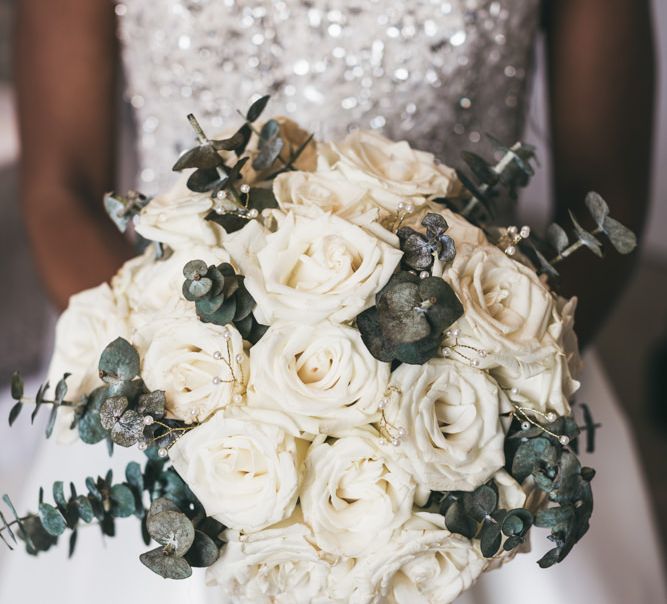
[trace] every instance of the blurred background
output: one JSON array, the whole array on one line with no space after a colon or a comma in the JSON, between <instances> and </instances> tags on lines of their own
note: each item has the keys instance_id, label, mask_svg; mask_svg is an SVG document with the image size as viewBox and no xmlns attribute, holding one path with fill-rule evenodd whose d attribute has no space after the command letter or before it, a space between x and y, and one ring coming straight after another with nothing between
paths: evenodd
<instances>
[{"instance_id":1,"label":"blurred background","mask_svg":"<svg viewBox=\"0 0 667 604\"><path fill-rule=\"evenodd\" d=\"M598 351L632 427L645 467L646 478L653 496L654 510L661 527L663 544L667 550L667 475L664 464L667 459L667 258L667 161L667 1L653 0L658 62L658 112L656 122L652 207L647 229L643 237L639 269L598 341ZM55 313L44 295L34 268L21 217L17 184L17 170L20 154L16 131L12 87L11 60L12 0L0 0L0 281L3 293L0 299L0 423L5 431L8 398L5 394L9 377L14 369L20 368L24 376L44 374L48 360ZM548 203L548 131L544 123L545 101L541 51L537 48L539 70L535 82L532 108L525 140L538 146L544 168L522 197L521 209L527 223L538 224L546 220ZM0 463L3 485L19 481L30 459L30 445L18 456L4 450ZM38 443L42 433L23 425L26 441Z\"/></svg>"}]
</instances>

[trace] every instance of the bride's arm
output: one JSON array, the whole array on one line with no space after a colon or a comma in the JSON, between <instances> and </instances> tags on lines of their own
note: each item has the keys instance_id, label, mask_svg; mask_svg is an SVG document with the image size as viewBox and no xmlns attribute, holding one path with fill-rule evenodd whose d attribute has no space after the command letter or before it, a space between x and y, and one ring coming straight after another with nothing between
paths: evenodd
<instances>
[{"instance_id":1,"label":"bride's arm","mask_svg":"<svg viewBox=\"0 0 667 604\"><path fill-rule=\"evenodd\" d=\"M21 191L25 218L38 265L48 290L61 308L73 292L94 285L111 276L128 254L128 245L103 214L102 194L112 186L113 174L115 129L116 45L113 3L109 0L59 0L55 2L40 0L21 0L18 4L15 68L21 143Z\"/></svg>"},{"instance_id":2,"label":"bride's arm","mask_svg":"<svg viewBox=\"0 0 667 604\"><path fill-rule=\"evenodd\" d=\"M560 224L568 225L567 209L571 209L579 216L587 216L582 202L587 191L596 189L609 202L612 215L639 234L642 230L648 208L654 88L654 63L649 0L550 0L547 5L546 21L548 40L552 143L555 181L556 218ZM573 260L559 264L563 293L578 293L580 300L577 321L578 331L584 342L590 342L621 292L632 272L638 255L619 256L612 249L601 262L591 254L582 252Z\"/></svg>"}]
</instances>

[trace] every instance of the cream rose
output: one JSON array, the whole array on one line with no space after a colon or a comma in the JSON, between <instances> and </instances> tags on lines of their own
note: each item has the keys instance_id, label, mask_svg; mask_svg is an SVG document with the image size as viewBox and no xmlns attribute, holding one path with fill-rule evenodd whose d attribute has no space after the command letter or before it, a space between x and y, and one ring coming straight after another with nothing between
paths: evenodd
<instances>
[{"instance_id":1,"label":"cream rose","mask_svg":"<svg viewBox=\"0 0 667 604\"><path fill-rule=\"evenodd\" d=\"M281 174L274 180L273 191L281 209L286 212L292 210L299 213L305 213L313 215L313 211L318 209L352 221L357 217L376 207L375 203L368 197L366 188L350 181L337 172L301 172L294 171Z\"/></svg>"},{"instance_id":2,"label":"cream rose","mask_svg":"<svg viewBox=\"0 0 667 604\"><path fill-rule=\"evenodd\" d=\"M147 239L167 244L174 250L190 248L194 245L216 246L220 243L223 231L221 227L214 223L204 219L213 206L213 202L209 195L196 193L186 187L187 178L191 175L189 170L188 173L180 177L171 190L165 194L154 197L135 219L135 230L141 235Z\"/></svg>"},{"instance_id":3,"label":"cream rose","mask_svg":"<svg viewBox=\"0 0 667 604\"><path fill-rule=\"evenodd\" d=\"M170 457L175 469L202 503L207 513L230 528L248 532L262 529L289 517L296 506L300 474L301 456L295 437L296 428L288 418L280 413L261 410L253 414L243 408L216 414L208 421L188 432L170 449Z\"/></svg>"},{"instance_id":4,"label":"cream rose","mask_svg":"<svg viewBox=\"0 0 667 604\"><path fill-rule=\"evenodd\" d=\"M264 530L246 535L234 530L226 530L225 535L226 544L219 560L207 570L207 584L220 586L227 597L238 604L275 604L330 603L335 600L328 596L328 586L333 572L332 564L321 557L318 549L313 545L311 530L303 522L297 509L293 517Z\"/></svg>"},{"instance_id":5,"label":"cream rose","mask_svg":"<svg viewBox=\"0 0 667 604\"><path fill-rule=\"evenodd\" d=\"M457 344L470 347L459 351L475 356L475 363L489 370L502 386L513 391L512 398L523 404L530 405L542 412L552 410L560 414L569 413L568 400L578 387L571 375L562 342L564 324L555 300L548 288L530 268L509 258L497 248L490 246L477 247L463 246L458 252L452 266L444 271L444 277L452 286L464 306L465 314L454 326L460 335L447 341L456 352ZM453 358L460 357L453 351Z\"/></svg>"},{"instance_id":6,"label":"cream rose","mask_svg":"<svg viewBox=\"0 0 667 604\"><path fill-rule=\"evenodd\" d=\"M292 417L303 432L311 436L319 433L334 435L349 428L373 422L377 419L377 404L387 388L390 372L389 364L376 361L364 344L358 330L343 325L326 322L314 325L286 322L273 324L250 352L250 374L249 403L281 409Z\"/></svg>"},{"instance_id":7,"label":"cream rose","mask_svg":"<svg viewBox=\"0 0 667 604\"><path fill-rule=\"evenodd\" d=\"M301 504L305 520L312 529L318 546L324 550L335 555L358 556L389 542L393 533L410 515L412 509L415 486L411 477L392 457L389 448L380 446L378 435L371 430L360 430L353 435L343 437L333 442L326 442L323 437L318 437L311 446L306 457L304 482L301 493Z\"/></svg>"},{"instance_id":8,"label":"cream rose","mask_svg":"<svg viewBox=\"0 0 667 604\"><path fill-rule=\"evenodd\" d=\"M419 602L438 604L447 604L453 601L475 581L486 567L487 562L469 540L446 530L443 516L419 511L408 520L388 545L359 561L354 570L355 589L349 601L354 604L377 604L384 602L391 604L412 604Z\"/></svg>"},{"instance_id":9,"label":"cream rose","mask_svg":"<svg viewBox=\"0 0 667 604\"><path fill-rule=\"evenodd\" d=\"M422 492L458 490L472 490L485 482L504 465L504 436L499 417L500 413L509 410L507 398L496 382L483 371L445 359L432 359L422 366L402 365L393 372L391 383L397 390L392 396L386 414L392 424L406 428L406 435L401 441L399 452L406 462L406 467L413 475Z\"/></svg>"},{"instance_id":10,"label":"cream rose","mask_svg":"<svg viewBox=\"0 0 667 604\"><path fill-rule=\"evenodd\" d=\"M139 350L142 361L142 377L148 388L165 390L168 416L186 421L202 421L215 410L223 408L234 402L241 402L246 389L248 374L248 360L241 335L233 326L220 326L199 322L193 311L192 316L160 321L158 325L150 324L139 330L133 341Z\"/></svg>"},{"instance_id":11,"label":"cream rose","mask_svg":"<svg viewBox=\"0 0 667 604\"><path fill-rule=\"evenodd\" d=\"M53 387L62 377L65 372L72 374L67 380L68 391L67 400L75 401L102 385L98 374L98 365L101 353L108 344L119 337L129 338L128 327L125 317L116 304L110 287L106 283L74 295L70 298L68 307L61 315L56 326L54 350L48 373L48 381ZM76 432L68 429L74 417L72 409L61 407L58 413L58 421L56 429L56 438L62 442L70 442L76 438Z\"/></svg>"},{"instance_id":12,"label":"cream rose","mask_svg":"<svg viewBox=\"0 0 667 604\"><path fill-rule=\"evenodd\" d=\"M218 264L229 261L229 256L222 248L214 247L195 246L191 248L175 251L166 258L158 260L155 259L153 250L149 248L143 255L126 262L113 279L111 285L119 307L124 308L131 326L135 329L145 327L152 322L157 324L163 319L196 317L195 304L188 301L182 296L182 286L184 281L183 268L187 262L196 258L203 260L208 264Z\"/></svg>"},{"instance_id":13,"label":"cream rose","mask_svg":"<svg viewBox=\"0 0 667 604\"><path fill-rule=\"evenodd\" d=\"M260 323L270 324L279 319L299 321L303 323L315 323L328 318L337 322L349 320L374 303L374 294L385 285L400 260L402 253L356 226L338 217L326 214L313 218L288 213L280 216L276 232L271 233L254 221L227 238L225 247L246 278L245 285L258 304L254 314Z\"/></svg>"},{"instance_id":14,"label":"cream rose","mask_svg":"<svg viewBox=\"0 0 667 604\"><path fill-rule=\"evenodd\" d=\"M341 142L321 145L320 153L328 161L330 168L340 173L345 179L367 187L371 196L378 204L391 212L397 212L399 202L410 202L416 205L423 204L426 198L434 195L445 196L451 193L458 184L454 170L437 162L433 154L412 149L406 141L394 142L376 133L370 131L359 130L351 133Z\"/></svg>"}]
</instances>

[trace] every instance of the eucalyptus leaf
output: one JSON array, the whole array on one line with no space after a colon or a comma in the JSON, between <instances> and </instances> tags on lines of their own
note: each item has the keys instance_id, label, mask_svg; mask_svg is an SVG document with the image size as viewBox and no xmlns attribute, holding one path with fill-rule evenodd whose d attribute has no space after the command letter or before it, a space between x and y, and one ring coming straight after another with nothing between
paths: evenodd
<instances>
[{"instance_id":1,"label":"eucalyptus leaf","mask_svg":"<svg viewBox=\"0 0 667 604\"><path fill-rule=\"evenodd\" d=\"M154 514L150 514L147 521L147 529L152 538L160 544L170 548L174 556L183 556L190 548L194 540L195 532L191 521L186 515L180 512L170 511L164 511Z\"/></svg>"},{"instance_id":2,"label":"eucalyptus leaf","mask_svg":"<svg viewBox=\"0 0 667 604\"><path fill-rule=\"evenodd\" d=\"M102 426L107 430L111 430L123 414L128 407L129 403L127 397L123 396L114 396L106 399L102 404L100 408L100 421Z\"/></svg>"},{"instance_id":3,"label":"eucalyptus leaf","mask_svg":"<svg viewBox=\"0 0 667 604\"><path fill-rule=\"evenodd\" d=\"M176 171L180 171L191 168L199 168L210 169L222 164L223 160L212 142L206 142L184 152L178 159L171 170Z\"/></svg>"},{"instance_id":4,"label":"eucalyptus leaf","mask_svg":"<svg viewBox=\"0 0 667 604\"><path fill-rule=\"evenodd\" d=\"M460 534L472 540L476 532L476 522L466 514L461 502L456 501L451 505L449 507L445 515L445 522L447 529L454 533Z\"/></svg>"},{"instance_id":5,"label":"eucalyptus leaf","mask_svg":"<svg viewBox=\"0 0 667 604\"><path fill-rule=\"evenodd\" d=\"M162 546L141 555L140 560L143 564L155 573L165 578L177 580L186 579L192 575L192 569L186 560L181 557L168 555L165 554Z\"/></svg>"},{"instance_id":6,"label":"eucalyptus leaf","mask_svg":"<svg viewBox=\"0 0 667 604\"><path fill-rule=\"evenodd\" d=\"M23 407L23 403L21 401L17 401L12 407L9 414L9 427L13 426L21 411Z\"/></svg>"},{"instance_id":7,"label":"eucalyptus leaf","mask_svg":"<svg viewBox=\"0 0 667 604\"><path fill-rule=\"evenodd\" d=\"M19 400L23 398L24 390L24 384L21 376L19 372L13 372L11 379L11 395L14 400Z\"/></svg>"},{"instance_id":8,"label":"eucalyptus leaf","mask_svg":"<svg viewBox=\"0 0 667 604\"><path fill-rule=\"evenodd\" d=\"M51 409L48 421L46 426L45 433L47 439L50 438L54 430L57 417L58 410L58 406L54 404Z\"/></svg>"},{"instance_id":9,"label":"eucalyptus leaf","mask_svg":"<svg viewBox=\"0 0 667 604\"><path fill-rule=\"evenodd\" d=\"M201 531L195 529L195 536L191 547L185 555L186 560L192 567L208 567L215 563L219 556L219 550L214 541L208 535Z\"/></svg>"},{"instance_id":10,"label":"eucalyptus leaf","mask_svg":"<svg viewBox=\"0 0 667 604\"><path fill-rule=\"evenodd\" d=\"M571 211L569 211L570 218L572 222L575 232L580 242L594 253L597 257L602 257L602 250L600 241L587 231L580 225Z\"/></svg>"},{"instance_id":11,"label":"eucalyptus leaf","mask_svg":"<svg viewBox=\"0 0 667 604\"><path fill-rule=\"evenodd\" d=\"M100 408L102 404L106 399L107 391L105 387L99 387L91 393L88 397L85 409L78 423L78 427L79 435L82 441L87 444L95 444L101 441L107 436L107 432L101 423L100 412Z\"/></svg>"},{"instance_id":12,"label":"eucalyptus leaf","mask_svg":"<svg viewBox=\"0 0 667 604\"><path fill-rule=\"evenodd\" d=\"M46 503L42 503L39 507L39 518L45 530L51 535L56 537L62 534L66 528L66 523L62 514L54 507Z\"/></svg>"},{"instance_id":13,"label":"eucalyptus leaf","mask_svg":"<svg viewBox=\"0 0 667 604\"><path fill-rule=\"evenodd\" d=\"M632 231L616 220L610 217L605 217L603 225L603 230L618 253L625 255L630 253L637 247L637 239L635 235Z\"/></svg>"},{"instance_id":14,"label":"eucalyptus leaf","mask_svg":"<svg viewBox=\"0 0 667 604\"><path fill-rule=\"evenodd\" d=\"M569 244L569 239L564 229L556 223L552 223L547 229L546 236L548 243L560 254Z\"/></svg>"},{"instance_id":15,"label":"eucalyptus leaf","mask_svg":"<svg viewBox=\"0 0 667 604\"><path fill-rule=\"evenodd\" d=\"M255 101L250 107L247 112L246 116L247 122L254 122L259 118L266 107L270 99L270 95L264 95Z\"/></svg>"},{"instance_id":16,"label":"eucalyptus leaf","mask_svg":"<svg viewBox=\"0 0 667 604\"><path fill-rule=\"evenodd\" d=\"M483 556L487 558L493 557L497 552L500 547L502 539L500 529L497 523L492 521L485 521L480 532L480 548Z\"/></svg>"},{"instance_id":17,"label":"eucalyptus leaf","mask_svg":"<svg viewBox=\"0 0 667 604\"><path fill-rule=\"evenodd\" d=\"M99 363L99 368L100 376L104 381L109 383L126 380L131 380L139 374L140 364L139 356L135 348L125 339L119 337L108 345L102 353Z\"/></svg>"},{"instance_id":18,"label":"eucalyptus leaf","mask_svg":"<svg viewBox=\"0 0 667 604\"><path fill-rule=\"evenodd\" d=\"M80 517L85 523L89 523L94 520L95 516L92 505L89 499L85 495L81 495L75 498L75 503Z\"/></svg>"},{"instance_id":19,"label":"eucalyptus leaf","mask_svg":"<svg viewBox=\"0 0 667 604\"><path fill-rule=\"evenodd\" d=\"M110 494L112 505L112 512L114 516L122 518L131 516L135 510L135 502L133 494L129 487L123 484L118 484L113 486L112 486Z\"/></svg>"},{"instance_id":20,"label":"eucalyptus leaf","mask_svg":"<svg viewBox=\"0 0 667 604\"><path fill-rule=\"evenodd\" d=\"M129 447L134 445L143 436L144 426L143 419L135 410L127 410L113 426L111 430L111 438L114 443L123 447Z\"/></svg>"},{"instance_id":21,"label":"eucalyptus leaf","mask_svg":"<svg viewBox=\"0 0 667 604\"><path fill-rule=\"evenodd\" d=\"M590 192L586 195L585 204L597 226L602 229L605 221L609 214L609 208L602 196L595 192Z\"/></svg>"}]
</instances>

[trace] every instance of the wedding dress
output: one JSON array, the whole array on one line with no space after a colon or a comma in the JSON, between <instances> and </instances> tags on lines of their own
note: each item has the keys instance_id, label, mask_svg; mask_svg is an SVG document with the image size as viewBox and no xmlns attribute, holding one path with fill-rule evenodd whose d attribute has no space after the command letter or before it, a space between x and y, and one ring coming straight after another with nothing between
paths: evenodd
<instances>
[{"instance_id":1,"label":"wedding dress","mask_svg":"<svg viewBox=\"0 0 667 604\"><path fill-rule=\"evenodd\" d=\"M338 137L351 127L372 128L432 152L447 163L456 165L462 148L490 156L486 132L509 144L521 138L539 9L539 0L146 0L127 0L116 5L127 81L127 98L135 109L140 166L136 187L149 194L168 186L175 176L169 170L179 152L191 144L194 137L184 116L193 112L211 136L236 126L238 113L260 94L270 93L273 98L266 113L291 116L321 137ZM594 482L596 509L590 531L565 562L545 572L534 563L549 546L544 531L535 530L533 553L520 555L506 567L483 575L476 586L458 600L463 604L513 603L660 604L666 601L659 552L647 494L631 436L595 355L588 354L580 399L588 402L603 426L596 454L585 461L599 470ZM0 580L0 604L48 600L57 604L158 602L162 604L225 602L217 590L204 588L203 572L188 581L166 583L142 567L136 558L144 549L136 525L119 522L119 535L103 547L97 530L83 531L74 560L66 561L66 546L35 559L16 553L6 558ZM110 461L103 447L59 447L49 442L41 448L23 489L30 498L20 502L33 508L38 487L59 479L78 481L111 465L122 472L123 463L137 452L122 451ZM13 438L1 434L4 445Z\"/></svg>"}]
</instances>

